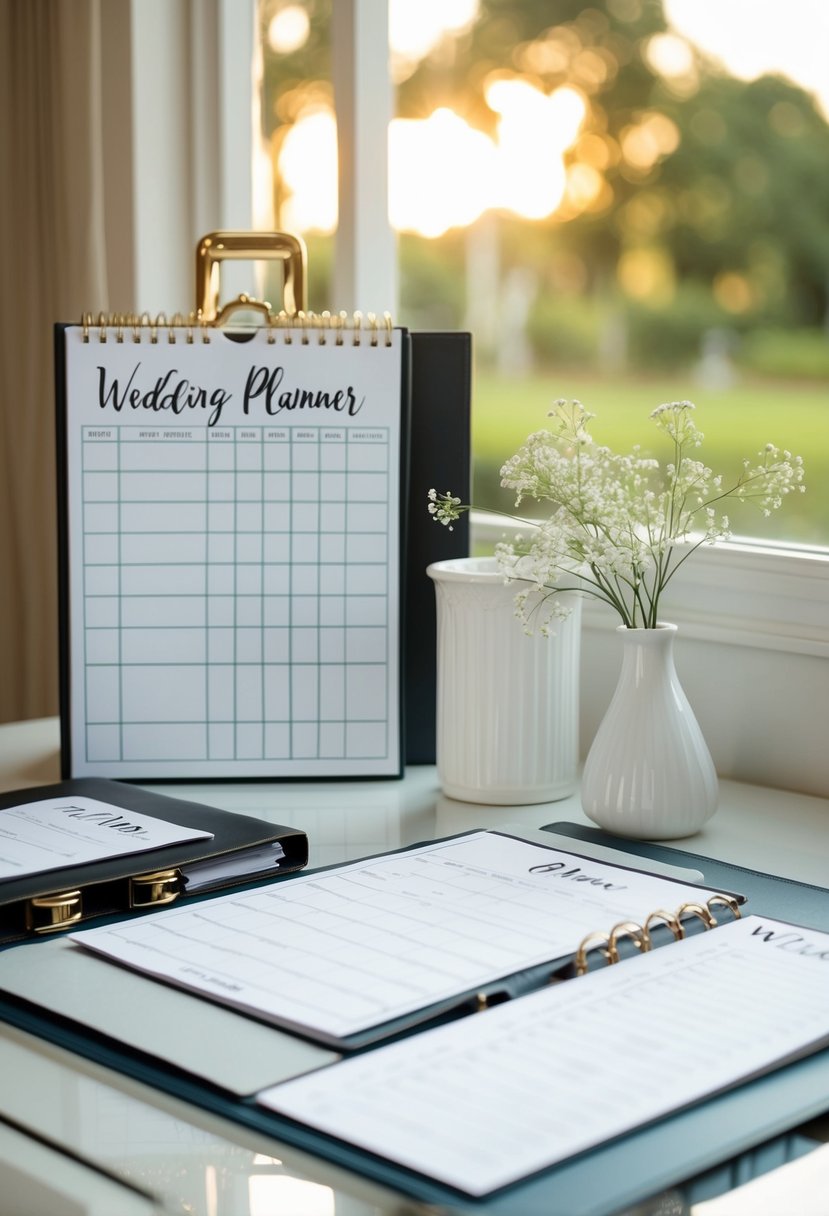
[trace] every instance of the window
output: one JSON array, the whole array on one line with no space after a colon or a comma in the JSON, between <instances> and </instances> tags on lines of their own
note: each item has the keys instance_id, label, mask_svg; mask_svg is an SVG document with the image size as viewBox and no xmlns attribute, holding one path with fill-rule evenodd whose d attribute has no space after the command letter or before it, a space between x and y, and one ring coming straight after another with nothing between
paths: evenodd
<instances>
[{"instance_id":1,"label":"window","mask_svg":"<svg viewBox=\"0 0 829 1216\"><path fill-rule=\"evenodd\" d=\"M472 327L477 349L474 431L477 501L492 493L500 463L531 429L539 428L551 398L579 395L602 419L608 441L640 440L648 411L667 397L692 396L698 403L709 463L719 465L773 438L807 456L805 512L783 511L776 541L763 517L739 522L756 539L706 549L679 575L666 607L681 629L678 658L683 680L722 776L828 796L821 723L829 712L829 511L824 490L829 449L825 320L827 282L827 124L822 112L785 78L743 81L691 47L662 21L660 4L635 0L559 1L552 30L549 5L539 0L421 3L390 5L393 45L396 14L418 19L406 62L393 55L398 119L420 123L406 130L406 168L412 171L424 131L440 133L408 183L410 195L420 186L432 205L450 180L474 181L498 138L503 113L486 102L487 83L511 85L491 98L506 110L518 96L535 106L515 136L534 138L549 104L574 117L573 93L580 95L585 114L569 146L547 139L543 146L564 172L559 214L519 218L502 205L460 217L440 236L434 212L428 237L400 219L401 321L412 326ZM307 42L292 50L265 50L263 122L276 153L299 122L280 107L280 98L313 99L332 121L330 0L261 0L263 39L271 20L286 7L306 11ZM612 621L586 605L582 686L582 739L589 741L606 707L615 679ZM312 309L331 306L334 234L308 225ZM817 23L804 38L807 0L790 0L785 14L802 47L825 45ZM714 221L723 219L724 186L741 217L729 232L743 260L726 259L727 240ZM275 156L274 222L286 224L288 190ZM753 5L733 47L749 45L761 11ZM750 143L746 158L733 156L731 133ZM449 30L438 35L427 20L434 9ZM679 23L681 0L665 0L665 11ZM725 29L724 10L738 0L719 0L716 21ZM712 163L701 180L691 153ZM808 10L813 23L826 17L819 3ZM799 182L780 213L779 194ZM783 27L765 46L783 47ZM555 174L544 164L548 189Z\"/></svg>"},{"instance_id":2,"label":"window","mask_svg":"<svg viewBox=\"0 0 829 1216\"><path fill-rule=\"evenodd\" d=\"M689 396L697 403L707 463L736 477L742 460L771 440L807 457L807 493L769 519L747 508L731 521L735 534L819 546L829 544L829 221L829 95L811 95L824 76L808 47L822 45L828 16L813 4L797 24L773 5L746 21L740 0L718 6L715 24L686 0L603 0L589 7L571 0L552 6L530 0L457 0L417 4L391 0L389 25L397 114L390 131L390 217L399 234L400 320L414 327L470 328L476 336L477 376L474 423L475 499L480 505L511 507L498 487L498 468L528 432L542 428L549 403L558 396L579 397L596 415L596 438L623 447L652 439L646 415L664 400ZM331 81L330 0L263 0L264 130L272 154L275 222L309 240L312 309L330 306L332 252L336 225L336 122ZM802 37L808 19L814 37Z\"/></svg>"}]
</instances>

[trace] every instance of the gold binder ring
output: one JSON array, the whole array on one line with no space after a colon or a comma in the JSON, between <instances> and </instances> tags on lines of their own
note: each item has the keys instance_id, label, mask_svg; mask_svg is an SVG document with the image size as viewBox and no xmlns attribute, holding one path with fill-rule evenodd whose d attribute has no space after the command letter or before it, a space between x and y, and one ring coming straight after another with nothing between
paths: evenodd
<instances>
[{"instance_id":1,"label":"gold binder ring","mask_svg":"<svg viewBox=\"0 0 829 1216\"><path fill-rule=\"evenodd\" d=\"M292 345L292 336L290 330L293 320L283 309L277 316L277 328L284 330L283 341L285 345Z\"/></svg>"},{"instance_id":2,"label":"gold binder ring","mask_svg":"<svg viewBox=\"0 0 829 1216\"><path fill-rule=\"evenodd\" d=\"M575 957L575 972L578 977L588 973L588 962L587 957L589 952L597 949L607 962L611 962L608 945L610 940L608 933L594 932L587 935L578 946Z\"/></svg>"},{"instance_id":3,"label":"gold binder ring","mask_svg":"<svg viewBox=\"0 0 829 1216\"><path fill-rule=\"evenodd\" d=\"M129 898L130 908L135 909L151 906L160 906L174 902L180 894L182 888L180 872L176 867L161 871L129 878Z\"/></svg>"},{"instance_id":4,"label":"gold binder ring","mask_svg":"<svg viewBox=\"0 0 829 1216\"><path fill-rule=\"evenodd\" d=\"M168 334L168 341L174 345L177 341L176 330L184 328L185 326L184 318L180 312L176 312L171 319Z\"/></svg>"},{"instance_id":5,"label":"gold binder ring","mask_svg":"<svg viewBox=\"0 0 829 1216\"><path fill-rule=\"evenodd\" d=\"M143 312L137 320L137 329L133 332L137 332L139 336L133 340L140 341L143 332L149 330L151 344L157 344L157 334L155 325L148 312Z\"/></svg>"},{"instance_id":6,"label":"gold binder ring","mask_svg":"<svg viewBox=\"0 0 829 1216\"><path fill-rule=\"evenodd\" d=\"M657 909L649 914L644 923L644 928L649 937L651 932L652 922L664 922L671 931L675 940L681 940L685 935L684 927L676 914L662 909Z\"/></svg>"},{"instance_id":7,"label":"gold binder ring","mask_svg":"<svg viewBox=\"0 0 829 1216\"><path fill-rule=\"evenodd\" d=\"M700 903L689 902L683 904L678 910L677 914L681 919L684 914L694 915L702 921L706 929L710 929L716 925L716 921L708 908Z\"/></svg>"},{"instance_id":8,"label":"gold binder ring","mask_svg":"<svg viewBox=\"0 0 829 1216\"><path fill-rule=\"evenodd\" d=\"M25 917L27 930L38 934L45 934L61 930L80 921L83 914L83 898L80 890L76 889L53 894L31 898L26 905Z\"/></svg>"},{"instance_id":9,"label":"gold binder ring","mask_svg":"<svg viewBox=\"0 0 829 1216\"><path fill-rule=\"evenodd\" d=\"M741 913L738 901L735 897L724 894L715 894L706 901L706 905L712 917L713 926L718 923L713 914L712 905L719 905L728 909L731 913L734 919L741 919Z\"/></svg>"},{"instance_id":10,"label":"gold binder ring","mask_svg":"<svg viewBox=\"0 0 829 1216\"><path fill-rule=\"evenodd\" d=\"M644 926L630 921L619 923L612 928L609 936L608 961L612 964L620 961L618 946L619 938L629 937L640 954L650 951L652 947L649 935Z\"/></svg>"},{"instance_id":11,"label":"gold binder ring","mask_svg":"<svg viewBox=\"0 0 829 1216\"><path fill-rule=\"evenodd\" d=\"M360 346L361 342L362 313L359 311L355 311L353 315L353 333L352 346Z\"/></svg>"},{"instance_id":12,"label":"gold binder ring","mask_svg":"<svg viewBox=\"0 0 829 1216\"><path fill-rule=\"evenodd\" d=\"M167 319L166 313L162 312L156 317L155 324L158 328L167 331L167 339L169 345L175 343L175 337L172 331L171 323Z\"/></svg>"},{"instance_id":13,"label":"gold binder ring","mask_svg":"<svg viewBox=\"0 0 829 1216\"><path fill-rule=\"evenodd\" d=\"M391 314L387 311L384 314L384 324L386 332L386 346L391 346L393 342L393 322Z\"/></svg>"}]
</instances>

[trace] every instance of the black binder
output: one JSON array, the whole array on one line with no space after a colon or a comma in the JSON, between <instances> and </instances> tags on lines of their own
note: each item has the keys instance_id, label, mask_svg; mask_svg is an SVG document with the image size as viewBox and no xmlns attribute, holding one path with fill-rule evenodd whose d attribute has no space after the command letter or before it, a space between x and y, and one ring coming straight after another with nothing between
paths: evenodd
<instances>
[{"instance_id":1,"label":"black binder","mask_svg":"<svg viewBox=\"0 0 829 1216\"><path fill-rule=\"evenodd\" d=\"M471 334L458 332L412 333L412 401L410 435L409 508L404 634L405 642L405 725L406 763L435 764L436 696L436 620L434 587L425 570L431 562L463 557L469 554L469 514L464 514L451 529L436 525L426 509L428 489L450 490L465 502L471 501L470 411L472 364Z\"/></svg>"},{"instance_id":2,"label":"black binder","mask_svg":"<svg viewBox=\"0 0 829 1216\"><path fill-rule=\"evenodd\" d=\"M43 800L65 803L84 797L185 827L212 832L212 837L99 860L84 865L50 869L34 875L0 880L0 944L72 929L82 923L112 913L138 912L166 906L189 895L218 890L253 878L293 872L308 864L308 839L303 831L205 805L162 795L106 779L84 778L0 795L0 826L4 809Z\"/></svg>"}]
</instances>

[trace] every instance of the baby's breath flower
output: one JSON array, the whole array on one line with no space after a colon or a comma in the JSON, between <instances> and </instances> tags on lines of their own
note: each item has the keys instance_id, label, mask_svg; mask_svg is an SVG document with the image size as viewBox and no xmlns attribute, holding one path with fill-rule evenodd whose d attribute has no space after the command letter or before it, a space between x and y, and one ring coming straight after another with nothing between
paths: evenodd
<instances>
[{"instance_id":1,"label":"baby's breath flower","mask_svg":"<svg viewBox=\"0 0 829 1216\"><path fill-rule=\"evenodd\" d=\"M462 508L460 498L454 497L448 492L442 495L438 494L433 488L428 491L428 503L427 510L437 521L448 527L451 532L453 522L457 520L466 508Z\"/></svg>"},{"instance_id":2,"label":"baby's breath flower","mask_svg":"<svg viewBox=\"0 0 829 1216\"><path fill-rule=\"evenodd\" d=\"M594 443L588 427L593 417L578 400L558 399L552 406L549 429L533 433L501 469L501 486L513 490L517 508L525 497L551 504L549 517L533 525L533 532L496 545L495 555L507 580L521 583L514 610L528 632L553 633L553 621L565 618L572 609L557 593L573 589L611 605L627 627L656 627L661 595L675 572L701 544L729 538L731 525L721 506L729 499L752 502L766 515L779 508L788 494L805 490L802 458L768 443L758 455L759 463L743 460L741 473L733 484L723 489L723 478L688 453L704 440L693 420L694 403L686 400L661 404L649 416L673 445L672 458L661 471L658 460L643 454L638 444L625 456ZM440 495L433 489L428 494L428 511L439 522L449 527L468 508L448 492Z\"/></svg>"}]
</instances>

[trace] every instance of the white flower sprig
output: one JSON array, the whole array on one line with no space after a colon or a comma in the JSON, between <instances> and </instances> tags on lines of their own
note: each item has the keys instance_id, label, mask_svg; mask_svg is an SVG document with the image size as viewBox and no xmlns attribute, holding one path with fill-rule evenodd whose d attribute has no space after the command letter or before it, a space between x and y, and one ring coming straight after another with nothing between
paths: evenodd
<instances>
[{"instance_id":1,"label":"white flower sprig","mask_svg":"<svg viewBox=\"0 0 829 1216\"><path fill-rule=\"evenodd\" d=\"M516 596L516 610L528 630L535 623L546 633L553 618L567 616L568 608L556 599L556 592L578 590L610 605L628 628L656 628L661 594L677 570L700 545L730 537L729 519L721 510L727 500L753 502L766 516L781 506L788 493L804 491L802 458L768 443L755 463L745 459L739 478L729 487L702 462L688 454L700 446L704 437L693 422L691 401L666 402L649 415L673 444L673 459L662 471L658 461L642 454L638 445L626 456L594 443L588 427L593 417L579 401L555 401L549 429L535 432L501 469L501 486L516 491L516 509L526 497L553 504L552 514L541 522L521 521L534 529L531 535L497 545L496 554L507 578L531 584ZM469 508L456 497L430 490L428 508L435 520L449 527Z\"/></svg>"}]
</instances>

